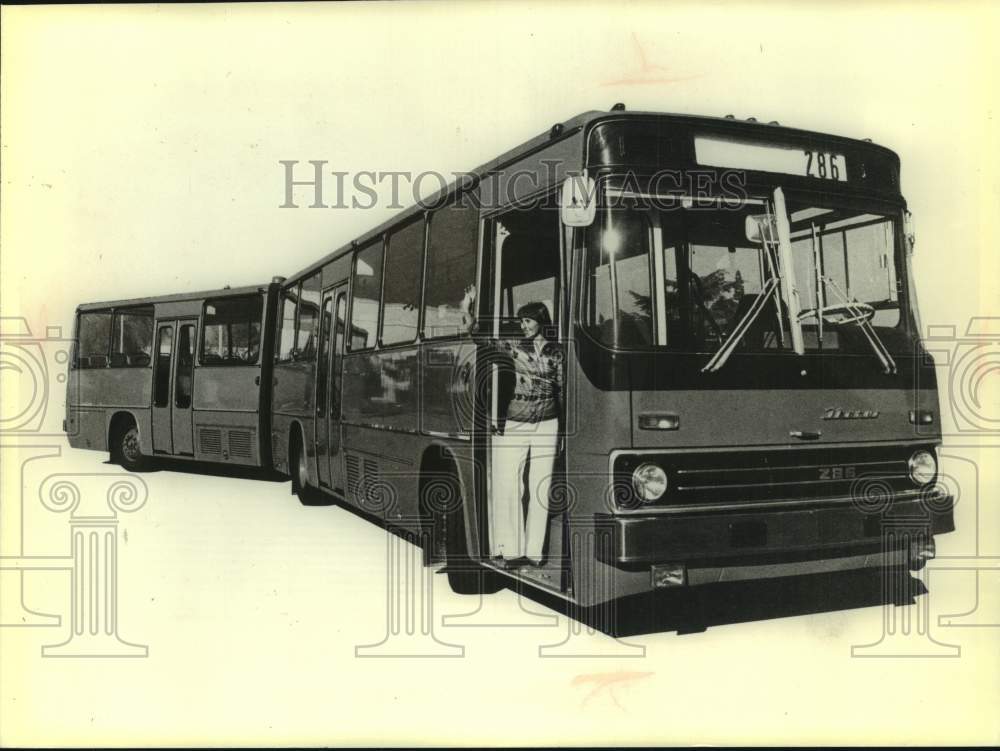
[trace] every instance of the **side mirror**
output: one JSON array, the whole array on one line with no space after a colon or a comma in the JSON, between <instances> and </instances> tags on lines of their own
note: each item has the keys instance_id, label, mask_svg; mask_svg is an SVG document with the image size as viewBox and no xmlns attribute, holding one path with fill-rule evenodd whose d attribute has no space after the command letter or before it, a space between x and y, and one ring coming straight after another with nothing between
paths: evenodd
<instances>
[{"instance_id":1,"label":"side mirror","mask_svg":"<svg viewBox=\"0 0 1000 751\"><path fill-rule=\"evenodd\" d=\"M594 179L584 175L574 175L566 178L562 186L560 200L560 216L564 225L571 227L586 227L592 224L596 215L596 185Z\"/></svg>"},{"instance_id":2,"label":"side mirror","mask_svg":"<svg viewBox=\"0 0 1000 751\"><path fill-rule=\"evenodd\" d=\"M747 240L753 243L761 243L765 241L773 243L777 237L777 231L776 224L772 216L769 222L768 215L752 215L745 218L745 232Z\"/></svg>"}]
</instances>

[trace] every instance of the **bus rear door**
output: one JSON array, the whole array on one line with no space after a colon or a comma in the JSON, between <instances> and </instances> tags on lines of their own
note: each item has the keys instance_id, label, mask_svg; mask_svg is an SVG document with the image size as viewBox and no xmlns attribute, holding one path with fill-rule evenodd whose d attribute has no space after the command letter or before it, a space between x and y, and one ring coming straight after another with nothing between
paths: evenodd
<instances>
[{"instance_id":1,"label":"bus rear door","mask_svg":"<svg viewBox=\"0 0 1000 751\"><path fill-rule=\"evenodd\" d=\"M316 393L316 418L314 422L318 477L321 486L343 494L344 490L341 445L341 379L346 314L347 284L343 282L324 293L322 308L320 341L317 364Z\"/></svg>"},{"instance_id":2,"label":"bus rear door","mask_svg":"<svg viewBox=\"0 0 1000 751\"><path fill-rule=\"evenodd\" d=\"M153 447L155 452L186 455L193 455L193 434L192 405L193 375L197 319L176 319L172 320L160 320L157 325L156 348L156 360L153 371L153 403L152 407Z\"/></svg>"}]
</instances>

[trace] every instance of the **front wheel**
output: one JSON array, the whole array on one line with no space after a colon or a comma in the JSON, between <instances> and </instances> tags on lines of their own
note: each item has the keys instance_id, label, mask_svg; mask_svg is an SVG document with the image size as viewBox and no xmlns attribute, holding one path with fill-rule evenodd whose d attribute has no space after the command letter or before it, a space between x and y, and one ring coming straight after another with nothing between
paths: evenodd
<instances>
[{"instance_id":1,"label":"front wheel","mask_svg":"<svg viewBox=\"0 0 1000 751\"><path fill-rule=\"evenodd\" d=\"M457 507L445 513L442 526L445 532L446 565L444 570L450 587L454 593L464 595L495 593L504 587L504 582L501 576L481 565L469 555L466 541L464 515L461 501ZM461 497L457 478L452 475L447 478L456 499Z\"/></svg>"},{"instance_id":2,"label":"front wheel","mask_svg":"<svg viewBox=\"0 0 1000 751\"><path fill-rule=\"evenodd\" d=\"M113 460L128 471L139 471L144 467L146 459L142 453L138 428L134 424L117 432L111 451Z\"/></svg>"}]
</instances>

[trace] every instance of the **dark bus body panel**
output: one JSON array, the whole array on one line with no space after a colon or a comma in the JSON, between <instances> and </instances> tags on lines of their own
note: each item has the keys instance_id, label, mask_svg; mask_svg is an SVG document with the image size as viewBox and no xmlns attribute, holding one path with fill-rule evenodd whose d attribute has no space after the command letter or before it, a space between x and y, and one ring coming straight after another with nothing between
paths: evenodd
<instances>
[{"instance_id":1,"label":"dark bus body panel","mask_svg":"<svg viewBox=\"0 0 1000 751\"><path fill-rule=\"evenodd\" d=\"M705 175L726 170L698 162L695 145L695 137L711 137L748 143L775 144L807 150L836 150L848 157L849 170L844 185L853 195L866 195L902 203L899 187L899 157L892 151L882 146L843 137L773 125L725 119L643 113L605 114L588 122L585 163L587 167L604 172L632 172L649 175L664 170L686 171L695 170ZM825 192L831 187L829 183L818 184L814 178L787 173L765 172L745 169L747 186L772 185L778 180L790 189ZM726 186L722 179L715 181L715 186Z\"/></svg>"},{"instance_id":2,"label":"dark bus body panel","mask_svg":"<svg viewBox=\"0 0 1000 751\"><path fill-rule=\"evenodd\" d=\"M797 390L730 390L632 391L631 396L632 425L631 444L633 448L744 447L759 445L803 445L803 441L791 435L796 432L814 435L824 444L927 440L908 419L913 409L938 410L936 391L923 390L853 389L849 391L834 389ZM641 414L675 414L681 423L679 429L666 431L642 429L639 424ZM832 410L841 410L856 417L835 418Z\"/></svg>"}]
</instances>

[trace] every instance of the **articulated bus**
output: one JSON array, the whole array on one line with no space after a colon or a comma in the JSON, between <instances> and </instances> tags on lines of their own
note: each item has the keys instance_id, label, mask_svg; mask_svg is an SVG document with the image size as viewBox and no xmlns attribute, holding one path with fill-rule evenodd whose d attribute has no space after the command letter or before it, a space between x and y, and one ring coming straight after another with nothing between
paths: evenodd
<instances>
[{"instance_id":1,"label":"articulated bus","mask_svg":"<svg viewBox=\"0 0 1000 751\"><path fill-rule=\"evenodd\" d=\"M82 307L74 372L83 396L77 419L89 421L74 444L110 449L126 462L162 452L205 460L237 462L232 430L246 430L252 449L239 457L288 474L303 503L336 501L423 542L428 565L445 561L449 584L459 593L485 592L517 580L585 608L661 589L877 567L918 568L934 554L934 535L953 530L952 499L937 485L938 409L934 363L921 346L911 266L912 238L896 154L870 142L748 121L615 110L577 115L489 163L443 191L276 284L226 293L246 306L224 320L260 322L258 334L240 334L234 356L212 330L226 306L212 295L149 303L144 332L157 328L156 361L140 362L127 411L106 407L132 372L118 370L129 303ZM493 445L504 429L511 374L496 341L517 336L517 310L527 302L544 303L553 324L547 335L563 349L560 435L541 565L507 568L492 559ZM183 341L199 342L191 413L179 405L179 379L196 351ZM170 330L187 357L161 364L163 332ZM465 323L463 294L475 288L474 327Z\"/></svg>"}]
</instances>

